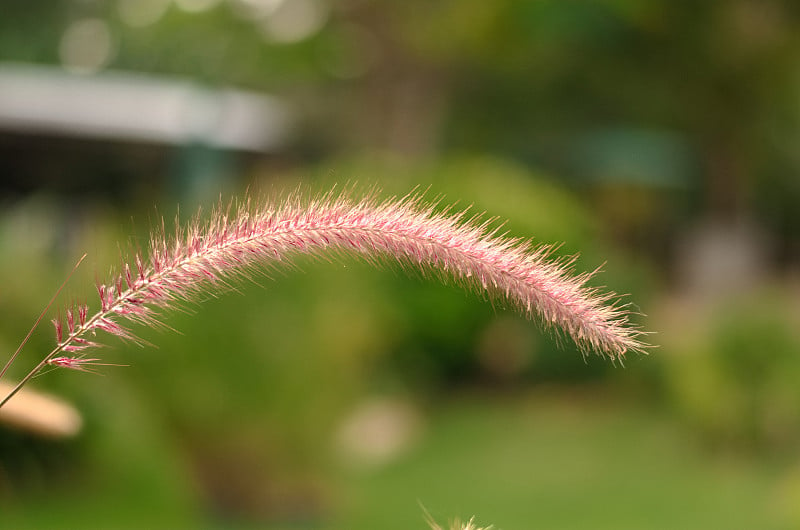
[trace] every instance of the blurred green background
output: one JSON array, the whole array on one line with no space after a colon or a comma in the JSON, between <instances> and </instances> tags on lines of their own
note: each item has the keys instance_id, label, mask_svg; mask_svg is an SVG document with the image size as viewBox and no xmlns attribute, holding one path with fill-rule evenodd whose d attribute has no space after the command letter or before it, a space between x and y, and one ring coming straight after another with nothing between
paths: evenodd
<instances>
[{"instance_id":1,"label":"blurred green background","mask_svg":"<svg viewBox=\"0 0 800 530\"><path fill-rule=\"evenodd\" d=\"M0 528L137 528L394 529L425 528L425 510L440 522L457 516L505 530L535 528L800 528L800 4L786 0L677 1L673 0L405 0L77 0L43 3L3 0L0 14L0 351L6 359L82 253L89 253L59 303L81 300L96 308L94 282L106 278L127 246L146 246L150 229L166 219L243 194L347 185L387 197L415 190L505 220L509 234L561 245L560 255L580 254L575 267L583 272L605 264L595 282L628 296L656 348L617 367L594 355L583 359L572 343L472 294L399 270L375 270L355 260L312 262L165 316L166 330L137 329L155 348L114 342L100 352L105 362L131 365L102 368L102 376L54 371L35 379L30 388L67 400L83 417L83 429L70 438L0 419ZM41 325L8 378L19 378L54 344L50 325Z\"/></svg>"}]
</instances>

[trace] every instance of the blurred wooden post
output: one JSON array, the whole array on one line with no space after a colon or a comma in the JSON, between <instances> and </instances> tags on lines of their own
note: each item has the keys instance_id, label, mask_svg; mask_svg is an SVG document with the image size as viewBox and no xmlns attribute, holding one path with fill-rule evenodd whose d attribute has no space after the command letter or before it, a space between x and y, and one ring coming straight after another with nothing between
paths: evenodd
<instances>
[{"instance_id":1,"label":"blurred wooden post","mask_svg":"<svg viewBox=\"0 0 800 530\"><path fill-rule=\"evenodd\" d=\"M55 396L46 394L28 388L24 388L0 409L0 423L11 428L28 432L42 437L57 438L71 437L77 435L81 428L83 421L77 409L65 401ZM0 382L0 395L4 395L11 390L13 384L6 382Z\"/></svg>"}]
</instances>

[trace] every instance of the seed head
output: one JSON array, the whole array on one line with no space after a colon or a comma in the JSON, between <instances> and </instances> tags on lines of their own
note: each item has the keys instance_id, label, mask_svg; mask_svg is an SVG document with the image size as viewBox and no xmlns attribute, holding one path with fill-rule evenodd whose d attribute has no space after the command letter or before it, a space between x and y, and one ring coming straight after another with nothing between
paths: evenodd
<instances>
[{"instance_id":1,"label":"seed head","mask_svg":"<svg viewBox=\"0 0 800 530\"><path fill-rule=\"evenodd\" d=\"M255 204L251 198L240 204L217 208L204 223L198 217L169 237L163 229L151 236L148 257L138 251L121 265L119 274L97 287L101 309L91 317L84 305L66 311L66 322L55 321L57 339L62 351L81 351L98 345L84 336L101 331L130 340L138 340L126 327L130 322L158 326L158 314L207 291L229 288L235 281L275 268L291 266L293 258L303 255L320 257L350 253L375 264L386 262L456 280L459 284L515 307L525 315L565 331L584 352L594 352L621 361L628 351L643 351L646 346L638 339L643 334L629 323L629 311L616 303L614 293L603 293L585 284L593 274L572 274L571 260L552 259L553 247L535 246L528 241L500 236L484 221L465 212L439 211L416 195L382 202L369 198L357 200L347 195L329 195L304 201L298 193L278 203ZM50 360L50 364L76 369L94 360L60 357Z\"/></svg>"}]
</instances>

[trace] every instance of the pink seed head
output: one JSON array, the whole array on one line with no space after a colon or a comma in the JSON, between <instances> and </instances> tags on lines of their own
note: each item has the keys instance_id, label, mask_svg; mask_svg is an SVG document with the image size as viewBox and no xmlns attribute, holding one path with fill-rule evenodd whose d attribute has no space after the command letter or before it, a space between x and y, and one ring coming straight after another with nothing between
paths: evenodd
<instances>
[{"instance_id":1,"label":"pink seed head","mask_svg":"<svg viewBox=\"0 0 800 530\"><path fill-rule=\"evenodd\" d=\"M57 343L61 343L63 339L63 324L60 318L51 320L55 328L56 334Z\"/></svg>"},{"instance_id":2,"label":"pink seed head","mask_svg":"<svg viewBox=\"0 0 800 530\"><path fill-rule=\"evenodd\" d=\"M49 365L61 368L65 368L80 371L88 372L93 371L86 367L95 364L100 359L91 359L71 357L55 357L47 362Z\"/></svg>"},{"instance_id":3,"label":"pink seed head","mask_svg":"<svg viewBox=\"0 0 800 530\"><path fill-rule=\"evenodd\" d=\"M107 363L100 363L98 358L93 358L71 357L63 356L53 358L47 361L47 364L58 368L62 368L91 373L97 373L97 371L91 368L97 366L126 366L126 365Z\"/></svg>"},{"instance_id":4,"label":"pink seed head","mask_svg":"<svg viewBox=\"0 0 800 530\"><path fill-rule=\"evenodd\" d=\"M569 260L551 259L552 248L510 238L491 228L488 222L462 212L440 211L414 197L378 202L370 198L358 200L331 194L304 202L297 193L278 205L256 205L247 200L238 209L219 207L205 224L197 218L169 238L163 227L152 236L147 260L137 252L108 284L97 284L101 310L90 318L82 307L66 315L71 347L83 347L72 336L100 330L127 339L136 340L126 326L130 322L158 326L158 312L194 299L205 291L230 287L229 280L245 278L258 267L273 268L290 265L299 254L321 257L341 253L355 254L370 263L393 262L418 270L438 272L492 299L501 300L545 324L563 329L585 351L593 351L621 361L627 351L644 351L647 346L639 340L642 333L629 323L629 311L613 302L614 294L603 294L585 285L592 275L574 275ZM55 323L60 344L63 332L61 323ZM76 315L81 327L75 326Z\"/></svg>"}]
</instances>

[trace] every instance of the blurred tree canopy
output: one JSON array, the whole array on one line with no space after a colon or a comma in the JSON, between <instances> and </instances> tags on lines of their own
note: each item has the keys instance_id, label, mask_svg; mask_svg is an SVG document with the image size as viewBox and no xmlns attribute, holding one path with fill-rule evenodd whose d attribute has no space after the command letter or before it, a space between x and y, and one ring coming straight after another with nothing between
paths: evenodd
<instances>
[{"instance_id":1,"label":"blurred tree canopy","mask_svg":"<svg viewBox=\"0 0 800 530\"><path fill-rule=\"evenodd\" d=\"M460 0L389 2L378 0L140 0L76 0L45 4L6 0L0 20L0 60L56 64L65 62L65 40L76 23L89 19L102 21L108 34L108 58L100 67L184 76L209 84L230 84L278 93L296 105L302 125L298 138L298 154L307 159L344 151L385 148L415 156L443 150L477 150L515 159L584 184L610 183L689 191L675 215L707 212L730 217L753 211L780 237L783 258L797 258L800 214L792 205L800 201L800 160L796 147L800 133L800 74L800 5L787 0L731 0L701 4L685 0L568 0ZM600 149L607 153L602 161L593 155Z\"/></svg>"}]
</instances>

